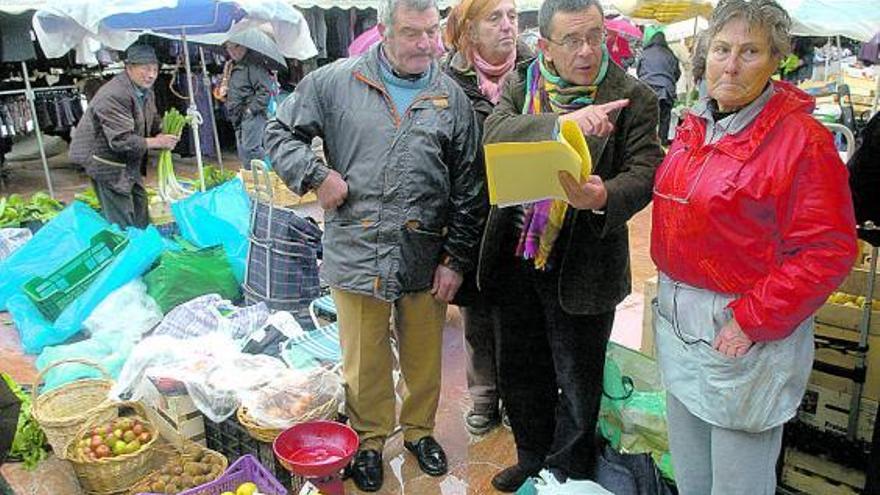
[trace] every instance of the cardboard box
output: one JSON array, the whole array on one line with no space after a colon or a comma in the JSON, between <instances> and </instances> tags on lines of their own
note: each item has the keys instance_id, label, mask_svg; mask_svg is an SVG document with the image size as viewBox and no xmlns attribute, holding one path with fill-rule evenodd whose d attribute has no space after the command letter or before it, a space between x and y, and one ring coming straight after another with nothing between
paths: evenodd
<instances>
[{"instance_id":1,"label":"cardboard box","mask_svg":"<svg viewBox=\"0 0 880 495\"><path fill-rule=\"evenodd\" d=\"M789 448L785 453L784 465L781 482L784 486L812 495L856 495L861 493L865 483L865 476L864 472L837 464L822 458L814 456Z\"/></svg>"},{"instance_id":2,"label":"cardboard box","mask_svg":"<svg viewBox=\"0 0 880 495\"><path fill-rule=\"evenodd\" d=\"M799 420L822 431L829 431L842 435L846 435L848 426L851 395L819 386L814 383L809 383L798 413ZM870 399L862 398L858 424L857 438L871 443L875 419L878 412L878 402Z\"/></svg>"},{"instance_id":3,"label":"cardboard box","mask_svg":"<svg viewBox=\"0 0 880 495\"><path fill-rule=\"evenodd\" d=\"M147 383L142 401L146 407L147 418L158 430L161 436L173 445L180 446L186 441L192 441L205 447L205 428L203 416L196 407L189 395L177 392L167 393L160 392L156 387Z\"/></svg>"}]
</instances>

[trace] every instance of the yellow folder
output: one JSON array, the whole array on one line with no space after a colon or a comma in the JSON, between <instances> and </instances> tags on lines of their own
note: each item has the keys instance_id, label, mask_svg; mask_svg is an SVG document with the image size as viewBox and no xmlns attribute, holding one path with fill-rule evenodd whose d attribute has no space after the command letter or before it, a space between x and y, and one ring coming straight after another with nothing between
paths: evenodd
<instances>
[{"instance_id":1,"label":"yellow folder","mask_svg":"<svg viewBox=\"0 0 880 495\"><path fill-rule=\"evenodd\" d=\"M578 125L572 121L562 121L557 141L505 143L489 144L485 146L485 160L490 203L501 207L532 202L547 199L567 200L567 198L558 178L558 172L566 170L576 178L589 178L592 166L590 153L583 135Z\"/></svg>"}]
</instances>

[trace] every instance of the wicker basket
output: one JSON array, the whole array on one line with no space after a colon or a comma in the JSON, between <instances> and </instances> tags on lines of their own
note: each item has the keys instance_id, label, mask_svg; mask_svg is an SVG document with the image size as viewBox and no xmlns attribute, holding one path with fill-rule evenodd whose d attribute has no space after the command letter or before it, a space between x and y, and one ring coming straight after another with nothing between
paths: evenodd
<instances>
[{"instance_id":1,"label":"wicker basket","mask_svg":"<svg viewBox=\"0 0 880 495\"><path fill-rule=\"evenodd\" d=\"M249 415L245 406L241 406L237 412L237 417L240 424L247 430L251 437L261 442L272 443L275 439L284 429L262 426L253 417ZM337 400L331 399L320 406L310 410L308 413L297 419L296 423L322 419L333 419L338 412L339 404Z\"/></svg>"},{"instance_id":2,"label":"wicker basket","mask_svg":"<svg viewBox=\"0 0 880 495\"><path fill-rule=\"evenodd\" d=\"M54 362L40 372L32 389L32 405L31 414L44 432L56 456L65 460L67 453L67 447L87 420L94 418L99 422L111 420L116 414L107 397L113 383L108 373L97 363L83 359L67 359ZM72 382L38 396L37 391L44 376L49 370L58 366L71 363L76 363L94 367L102 373L104 379L85 379Z\"/></svg>"},{"instance_id":3,"label":"wicker basket","mask_svg":"<svg viewBox=\"0 0 880 495\"><path fill-rule=\"evenodd\" d=\"M138 402L128 402L115 405L112 409L113 415L110 419L119 418L119 410L128 407L134 410L135 416L126 416L137 420L144 425L151 434L151 438L138 452L93 460L85 459L76 454L76 442L68 445L68 459L72 464L77 477L84 492L91 495L107 495L124 493L149 473L152 457L155 452L154 446L159 434L156 428L147 421L144 407ZM106 421L97 417L89 419L77 433L76 438L84 437L90 429Z\"/></svg>"},{"instance_id":4,"label":"wicker basket","mask_svg":"<svg viewBox=\"0 0 880 495\"><path fill-rule=\"evenodd\" d=\"M172 465L178 463L180 459L187 460L193 456L189 453L190 449L198 449L204 452L206 456L217 458L222 461L221 466L222 470L221 475L225 472L229 465L228 459L220 453L206 448L192 442L187 442L183 449L175 449L175 453L173 457L166 462L164 466ZM135 495L151 493L151 484L160 476L160 471L157 470L144 477L128 490L128 495Z\"/></svg>"}]
</instances>

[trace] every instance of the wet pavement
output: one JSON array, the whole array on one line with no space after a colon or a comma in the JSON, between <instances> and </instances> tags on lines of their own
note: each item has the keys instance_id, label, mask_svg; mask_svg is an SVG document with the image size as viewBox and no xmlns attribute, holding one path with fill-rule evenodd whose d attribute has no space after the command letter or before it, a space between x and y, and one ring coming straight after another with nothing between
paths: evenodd
<instances>
[{"instance_id":1,"label":"wet pavement","mask_svg":"<svg viewBox=\"0 0 880 495\"><path fill-rule=\"evenodd\" d=\"M464 428L464 417L469 408L466 384L464 342L460 315L456 307L450 307L444 333L443 382L435 436L447 452L450 470L446 476L434 478L421 472L414 457L404 449L401 434L389 439L384 452L385 466L385 484L379 494L398 495L453 495L497 493L489 482L495 473L515 461L512 434L502 426L481 437L471 436ZM648 250L650 227L650 209L646 209L631 221L631 266L633 274L633 294L619 306L612 339L626 346L637 348L641 340L644 281L656 274ZM19 464L8 464L0 468L0 472L17 494L50 495L75 495L80 493L66 462L53 460L42 463L34 473L25 472ZM0 369L10 373L19 382L29 384L36 378L32 356L23 356L16 331L8 321L8 314L0 312ZM74 194L88 187L88 177L62 162L62 158L53 158L52 174L58 197L63 201L70 201ZM13 164L6 188L0 189L0 195L16 192L32 192L45 188L42 169L38 161L23 166ZM179 175L193 177L195 167L176 159L175 164ZM346 493L360 493L349 480L346 485Z\"/></svg>"}]
</instances>

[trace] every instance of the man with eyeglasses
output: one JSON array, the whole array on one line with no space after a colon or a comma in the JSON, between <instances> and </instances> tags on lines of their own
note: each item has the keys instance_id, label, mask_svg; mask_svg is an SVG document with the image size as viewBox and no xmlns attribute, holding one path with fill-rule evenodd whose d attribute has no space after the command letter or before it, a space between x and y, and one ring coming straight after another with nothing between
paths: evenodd
<instances>
[{"instance_id":1,"label":"man with eyeglasses","mask_svg":"<svg viewBox=\"0 0 880 495\"><path fill-rule=\"evenodd\" d=\"M592 156L594 175L581 182L564 172L559 179L569 199L554 206L551 200L490 211L480 255L478 279L483 292L501 307L500 385L516 442L518 461L492 478L495 489L514 493L527 479L553 494L583 493L593 478L596 458L594 438L602 390L605 353L617 306L631 291L627 221L650 202L655 169L664 156L657 137L658 108L655 93L610 61L605 39L603 11L597 0L545 0L539 13L539 57L520 66L512 75L497 107L485 123L485 143L553 140L563 120L575 121L585 136ZM554 223L553 216L564 206L565 212Z\"/></svg>"},{"instance_id":2,"label":"man with eyeglasses","mask_svg":"<svg viewBox=\"0 0 880 495\"><path fill-rule=\"evenodd\" d=\"M401 375L406 385L399 416L405 448L414 454L422 472L439 477L449 469L444 451L432 435L440 394L442 334L447 308L469 270L473 269L485 211L484 180L475 161L479 148L479 133L470 100L454 80L444 73L434 59L440 18L435 0L381 0L379 11L382 42L359 57L338 61L309 74L279 108L276 119L268 123L264 144L280 177L298 195L314 189L325 214L323 277L330 285L338 315L346 396L346 410L351 425L361 438L349 472L360 491L375 492L383 486L383 448L397 423L390 320L394 314ZM326 160L315 155L310 145L315 136L323 137Z\"/></svg>"}]
</instances>

